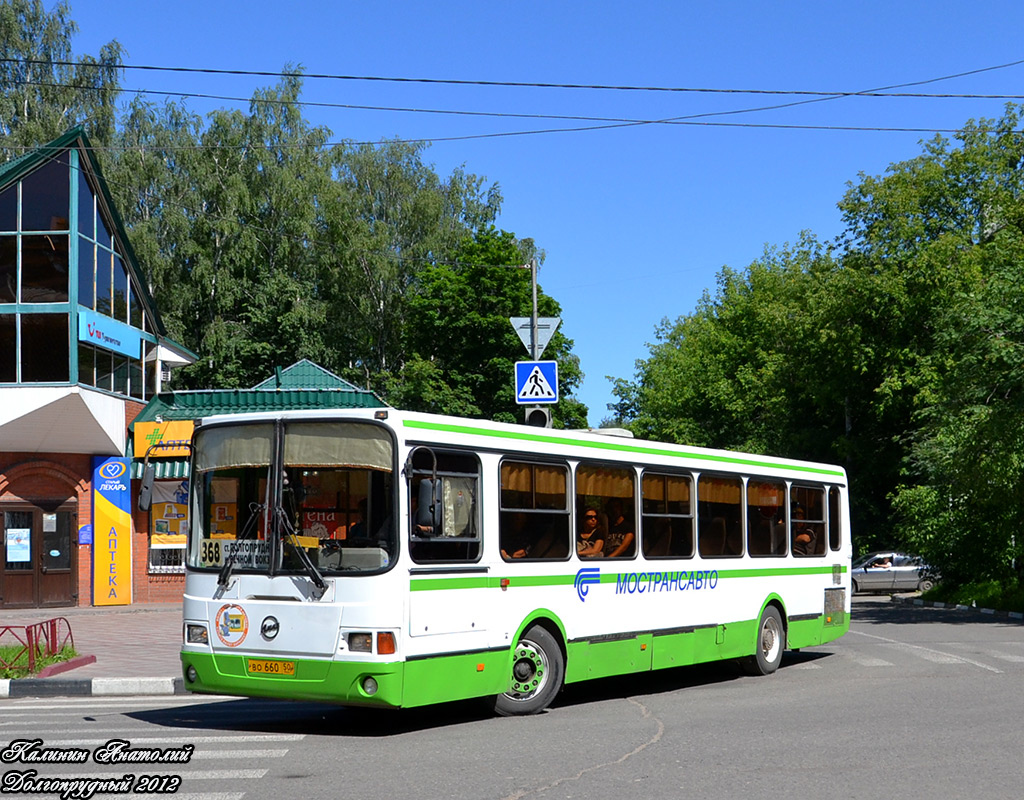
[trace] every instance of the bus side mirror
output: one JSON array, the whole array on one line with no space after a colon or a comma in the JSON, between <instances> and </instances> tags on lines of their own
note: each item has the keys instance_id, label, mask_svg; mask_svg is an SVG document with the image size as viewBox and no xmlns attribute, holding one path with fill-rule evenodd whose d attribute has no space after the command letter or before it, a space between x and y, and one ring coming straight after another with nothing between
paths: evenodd
<instances>
[{"instance_id":1,"label":"bus side mirror","mask_svg":"<svg viewBox=\"0 0 1024 800\"><path fill-rule=\"evenodd\" d=\"M424 478L419 482L417 514L415 524L420 530L420 535L431 536L437 536L441 534L442 513L441 496L442 479L432 479Z\"/></svg>"},{"instance_id":2,"label":"bus side mirror","mask_svg":"<svg viewBox=\"0 0 1024 800\"><path fill-rule=\"evenodd\" d=\"M143 511L147 511L151 508L153 486L155 479L155 466L146 462L144 469L138 500L138 508Z\"/></svg>"}]
</instances>

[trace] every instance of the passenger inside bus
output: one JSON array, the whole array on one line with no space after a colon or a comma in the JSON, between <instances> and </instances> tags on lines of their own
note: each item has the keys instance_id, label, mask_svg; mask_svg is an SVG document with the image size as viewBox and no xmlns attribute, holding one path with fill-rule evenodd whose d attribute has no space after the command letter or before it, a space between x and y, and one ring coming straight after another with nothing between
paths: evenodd
<instances>
[{"instance_id":1,"label":"passenger inside bus","mask_svg":"<svg viewBox=\"0 0 1024 800\"><path fill-rule=\"evenodd\" d=\"M608 528L605 538L605 557L611 558L620 557L631 557L633 553L635 536L632 523L627 520L623 512L623 501L619 498L613 497L606 503L606 510L608 521Z\"/></svg>"},{"instance_id":2,"label":"passenger inside bus","mask_svg":"<svg viewBox=\"0 0 1024 800\"><path fill-rule=\"evenodd\" d=\"M806 514L802 505L794 503L791 508L793 523L793 537L792 550L795 555L811 555L814 551L814 532L805 522Z\"/></svg>"},{"instance_id":3,"label":"passenger inside bus","mask_svg":"<svg viewBox=\"0 0 1024 800\"><path fill-rule=\"evenodd\" d=\"M502 516L501 535L501 555L506 560L525 558L529 556L533 540L527 531L528 517L524 512L504 512Z\"/></svg>"},{"instance_id":4,"label":"passenger inside bus","mask_svg":"<svg viewBox=\"0 0 1024 800\"><path fill-rule=\"evenodd\" d=\"M583 526L577 537L577 555L584 558L602 557L605 543L604 534L599 525L598 513L595 508L586 508L583 517Z\"/></svg>"}]
</instances>

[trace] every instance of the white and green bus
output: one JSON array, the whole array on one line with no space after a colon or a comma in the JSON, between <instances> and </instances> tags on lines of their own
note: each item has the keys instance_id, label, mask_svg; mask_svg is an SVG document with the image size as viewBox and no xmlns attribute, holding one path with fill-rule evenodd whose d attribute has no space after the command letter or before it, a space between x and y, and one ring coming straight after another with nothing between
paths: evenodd
<instances>
[{"instance_id":1,"label":"white and green bus","mask_svg":"<svg viewBox=\"0 0 1024 800\"><path fill-rule=\"evenodd\" d=\"M840 637L849 628L851 551L846 474L837 466L643 441L599 432L562 431L389 410L257 414L208 418L198 426L194 437L182 659L186 688L194 692L332 701L340 704L398 708L476 697L491 697L499 714L529 714L547 708L564 683L735 658L753 675L775 672L785 649L817 645Z\"/></svg>"}]
</instances>

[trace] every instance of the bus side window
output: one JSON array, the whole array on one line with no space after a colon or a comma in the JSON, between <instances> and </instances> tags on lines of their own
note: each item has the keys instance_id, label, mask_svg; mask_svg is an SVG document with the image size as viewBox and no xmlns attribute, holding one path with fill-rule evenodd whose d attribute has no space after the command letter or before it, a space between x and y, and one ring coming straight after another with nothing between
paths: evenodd
<instances>
[{"instance_id":1,"label":"bus side window","mask_svg":"<svg viewBox=\"0 0 1024 800\"><path fill-rule=\"evenodd\" d=\"M742 497L742 479L722 476L701 476L698 482L698 546L701 557L735 557L743 554L741 503Z\"/></svg>"},{"instance_id":2,"label":"bus side window","mask_svg":"<svg viewBox=\"0 0 1024 800\"><path fill-rule=\"evenodd\" d=\"M503 461L500 467L501 495L501 507L499 519L499 542L502 558L507 561L522 559L565 560L569 554L568 468L564 465Z\"/></svg>"},{"instance_id":3,"label":"bus side window","mask_svg":"<svg viewBox=\"0 0 1024 800\"><path fill-rule=\"evenodd\" d=\"M752 556L784 556L787 551L787 535L785 501L786 487L783 482L750 479L747 488L747 543L748 553Z\"/></svg>"},{"instance_id":4,"label":"bus side window","mask_svg":"<svg viewBox=\"0 0 1024 800\"><path fill-rule=\"evenodd\" d=\"M842 543L841 508L841 504L840 491L837 487L833 486L829 488L828 524L830 548L834 551L841 549Z\"/></svg>"},{"instance_id":5,"label":"bus side window","mask_svg":"<svg viewBox=\"0 0 1024 800\"><path fill-rule=\"evenodd\" d=\"M642 552L646 558L691 558L694 553L693 509L691 504L692 478L687 475L658 474L645 472L642 479Z\"/></svg>"},{"instance_id":6,"label":"bus side window","mask_svg":"<svg viewBox=\"0 0 1024 800\"><path fill-rule=\"evenodd\" d=\"M410 550L413 560L420 563L477 561L480 556L479 462L475 455L420 448L412 454L412 469L409 475L409 528Z\"/></svg>"},{"instance_id":7,"label":"bus side window","mask_svg":"<svg viewBox=\"0 0 1024 800\"><path fill-rule=\"evenodd\" d=\"M604 542L599 556L607 558L630 558L636 555L635 472L633 468L582 462L576 469L576 501L577 521L581 532L584 528L584 520L587 512L597 513L597 529Z\"/></svg>"},{"instance_id":8,"label":"bus side window","mask_svg":"<svg viewBox=\"0 0 1024 800\"><path fill-rule=\"evenodd\" d=\"M799 557L825 555L825 493L823 487L817 487L793 485L790 492L790 538L792 554Z\"/></svg>"}]
</instances>

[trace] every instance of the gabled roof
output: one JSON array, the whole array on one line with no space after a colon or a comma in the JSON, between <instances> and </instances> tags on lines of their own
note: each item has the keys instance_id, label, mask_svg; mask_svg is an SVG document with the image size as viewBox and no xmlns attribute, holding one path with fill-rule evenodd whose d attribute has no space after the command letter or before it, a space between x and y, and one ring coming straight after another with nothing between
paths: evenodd
<instances>
[{"instance_id":1,"label":"gabled roof","mask_svg":"<svg viewBox=\"0 0 1024 800\"><path fill-rule=\"evenodd\" d=\"M307 359L303 359L284 369L277 368L275 375L254 386L252 390L261 391L293 390L300 389L342 389L360 391L355 385L345 380L326 369Z\"/></svg>"},{"instance_id":2,"label":"gabled roof","mask_svg":"<svg viewBox=\"0 0 1024 800\"><path fill-rule=\"evenodd\" d=\"M388 406L371 391L355 388L334 389L288 389L276 391L233 389L229 390L200 390L160 392L150 401L134 422L155 421L158 416L165 420L192 420L219 414L240 414L254 412L312 409L319 410L346 408L383 408Z\"/></svg>"},{"instance_id":3,"label":"gabled roof","mask_svg":"<svg viewBox=\"0 0 1024 800\"><path fill-rule=\"evenodd\" d=\"M144 273L132 247L121 217L117 211L99 166L93 155L93 148L82 127L77 126L48 144L38 147L0 166L0 190L25 176L64 150L76 149L79 154L79 164L89 179L89 183L96 195L104 217L108 222L130 269L134 272L143 303L156 325L156 334L166 338L166 330L148 288Z\"/></svg>"}]
</instances>

